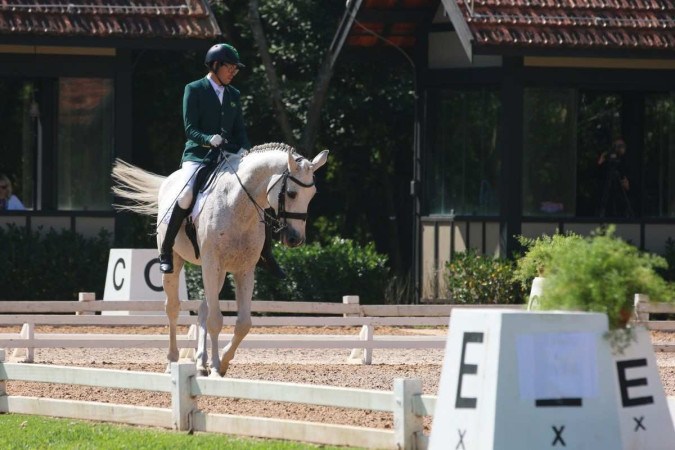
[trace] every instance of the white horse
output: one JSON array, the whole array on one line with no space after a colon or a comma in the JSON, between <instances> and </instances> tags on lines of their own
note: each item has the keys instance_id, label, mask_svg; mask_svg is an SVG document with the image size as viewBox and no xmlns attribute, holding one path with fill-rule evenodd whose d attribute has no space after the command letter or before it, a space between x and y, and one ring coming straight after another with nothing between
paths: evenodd
<instances>
[{"instance_id":1,"label":"white horse","mask_svg":"<svg viewBox=\"0 0 675 450\"><path fill-rule=\"evenodd\" d=\"M163 285L166 296L165 309L169 323L169 350L167 356L169 362L177 362L179 355L176 340L177 321L180 309L178 290L179 273L185 261L202 266L202 275L206 301L201 304L198 315L199 328L196 361L198 372L204 375L217 372L221 377L225 374L237 348L251 328L251 303L254 284L254 272L265 238L263 209L274 208L282 228L280 234L282 243L290 247L300 246L305 240L305 224L308 206L316 191L314 184L314 172L326 163L328 150L323 151L310 161L295 153L293 148L285 144L271 143L255 147L242 157L231 156L220 164L215 172L215 180L197 218L196 225L200 256L196 257L194 248L184 232L179 232L174 245L174 272L163 276ZM118 196L129 200L133 203L121 208L148 215L158 215L158 248L162 242L166 226L161 219L170 215L170 209L183 186L177 185L175 176L163 177L118 160L112 169L116 184L112 191ZM233 337L219 358L218 337L224 324L218 297L228 271L233 274L238 313ZM207 329L211 340L211 354L210 369L207 365L208 353L206 349Z\"/></svg>"}]
</instances>

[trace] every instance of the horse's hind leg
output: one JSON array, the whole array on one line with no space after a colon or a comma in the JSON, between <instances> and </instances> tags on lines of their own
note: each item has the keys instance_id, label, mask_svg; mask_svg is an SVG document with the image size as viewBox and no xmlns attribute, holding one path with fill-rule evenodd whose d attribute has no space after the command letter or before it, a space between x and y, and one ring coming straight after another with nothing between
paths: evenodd
<instances>
[{"instance_id":1,"label":"horse's hind leg","mask_svg":"<svg viewBox=\"0 0 675 450\"><path fill-rule=\"evenodd\" d=\"M218 348L219 344L218 339L223 326L223 317L219 305L219 294L225 280L226 272L219 267L219 264L208 260L203 256L202 275L208 311L206 322L206 326L211 339L211 367L215 372L220 366L219 353Z\"/></svg>"},{"instance_id":2,"label":"horse's hind leg","mask_svg":"<svg viewBox=\"0 0 675 450\"><path fill-rule=\"evenodd\" d=\"M177 346L177 322L180 310L179 285L179 278L180 272L184 264L184 260L174 252L174 269L173 273L167 273L163 274L163 287L166 295L165 310L169 323L169 350L167 356L169 363L178 361L179 353Z\"/></svg>"},{"instance_id":3,"label":"horse's hind leg","mask_svg":"<svg viewBox=\"0 0 675 450\"><path fill-rule=\"evenodd\" d=\"M224 376L229 367L229 363L234 357L236 351L241 342L248 333L252 325L251 316L251 303L254 284L254 268L248 272L234 275L235 281L237 308L238 312L232 340L224 349L220 364L219 375Z\"/></svg>"}]
</instances>

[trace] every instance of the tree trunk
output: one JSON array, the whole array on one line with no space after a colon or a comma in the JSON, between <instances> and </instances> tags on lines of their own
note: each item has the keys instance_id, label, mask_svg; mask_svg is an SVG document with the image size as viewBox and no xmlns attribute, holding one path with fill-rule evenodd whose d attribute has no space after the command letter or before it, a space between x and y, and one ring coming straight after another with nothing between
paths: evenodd
<instances>
[{"instance_id":1,"label":"tree trunk","mask_svg":"<svg viewBox=\"0 0 675 450\"><path fill-rule=\"evenodd\" d=\"M333 67L331 55L328 52L325 56L319 71L315 84L313 95L310 101L307 114L307 122L304 129L301 141L301 145L302 151L310 157L315 154L315 146L320 124L321 114L321 110L324 105L330 83L333 73Z\"/></svg>"},{"instance_id":2,"label":"tree trunk","mask_svg":"<svg viewBox=\"0 0 675 450\"><path fill-rule=\"evenodd\" d=\"M248 17L254 39L257 46L258 47L268 82L268 87L272 101L272 105L276 112L275 117L280 128L284 136L285 142L295 147L297 144L283 100L281 96L281 90L278 78L272 62L266 37L262 25L258 11L258 0L249 0L249 6Z\"/></svg>"}]
</instances>

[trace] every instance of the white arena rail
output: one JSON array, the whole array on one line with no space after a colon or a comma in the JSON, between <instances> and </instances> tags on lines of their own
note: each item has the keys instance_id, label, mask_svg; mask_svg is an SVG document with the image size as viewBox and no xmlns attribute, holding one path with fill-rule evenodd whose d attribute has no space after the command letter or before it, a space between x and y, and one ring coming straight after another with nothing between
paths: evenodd
<instances>
[{"instance_id":1,"label":"white arena rail","mask_svg":"<svg viewBox=\"0 0 675 450\"><path fill-rule=\"evenodd\" d=\"M390 335L374 336L374 326L447 326L453 308L472 307L463 305L360 305L358 296L344 296L343 303L315 302L252 301L253 326L300 326L315 327L338 326L360 326L361 330L358 336L340 335L276 335L249 334L241 344L242 348L336 348L352 349L350 360L368 364L372 362L372 350L378 348L444 348L446 336L394 336ZM156 313L164 310L164 302L155 300L119 301L94 301L93 296L80 293L80 301L0 301L0 326L22 325L19 333L0 333L0 348L15 349L13 358L27 362L33 361L34 348L165 348L168 342L166 335L83 334L35 333L35 325L102 326L168 326L164 315L92 315L96 312L114 311ZM180 315L177 324L191 326L187 335L178 336L177 343L182 350L181 357L191 357L196 346L196 316ZM196 311L201 304L200 300L181 301L181 311ZM223 300L219 302L222 312L236 313L236 302ZM234 326L237 316L229 315L224 317L224 326ZM480 305L481 307L522 308L522 305ZM260 316L255 313L274 314L294 314L290 316ZM223 345L231 339L231 335L220 335Z\"/></svg>"},{"instance_id":2,"label":"white arena rail","mask_svg":"<svg viewBox=\"0 0 675 450\"><path fill-rule=\"evenodd\" d=\"M0 349L0 413L15 413L123 423L137 425L298 441L329 445L401 449L427 449L428 438L423 432L422 416L432 415L435 408L436 396L422 395L422 384L420 379L395 379L393 391L383 391L288 383L220 378L197 377L194 363L172 363L170 374L149 373L92 368L10 363L4 363L4 351ZM214 396L278 402L287 402L336 407L392 412L394 416L394 431L361 427L290 420L207 413L197 410L195 396ZM171 393L172 409L82 401L13 396L6 390L6 381L22 381L71 384L111 388L132 389Z\"/></svg>"}]
</instances>

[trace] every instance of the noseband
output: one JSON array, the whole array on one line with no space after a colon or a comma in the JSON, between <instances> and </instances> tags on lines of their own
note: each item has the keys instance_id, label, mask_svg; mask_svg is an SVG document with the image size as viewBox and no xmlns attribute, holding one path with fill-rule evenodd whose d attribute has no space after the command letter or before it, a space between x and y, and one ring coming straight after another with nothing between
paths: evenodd
<instances>
[{"instance_id":1,"label":"noseband","mask_svg":"<svg viewBox=\"0 0 675 450\"><path fill-rule=\"evenodd\" d=\"M268 189L268 194L281 179L281 189L278 196L278 202L277 217L283 220L282 228L286 228L286 219L296 219L306 221L308 215L307 212L303 213L285 211L285 201L287 190L287 186L289 180L304 188L309 188L315 185L314 180L310 183L304 183L291 175L287 168L279 179Z\"/></svg>"}]
</instances>

